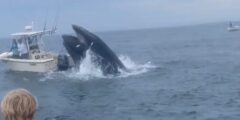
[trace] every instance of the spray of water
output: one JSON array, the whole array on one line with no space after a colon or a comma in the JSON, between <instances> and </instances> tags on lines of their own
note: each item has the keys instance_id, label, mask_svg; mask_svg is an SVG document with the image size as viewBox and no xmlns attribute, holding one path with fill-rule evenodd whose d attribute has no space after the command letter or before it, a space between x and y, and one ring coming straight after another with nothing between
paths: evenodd
<instances>
[{"instance_id":1,"label":"spray of water","mask_svg":"<svg viewBox=\"0 0 240 120\"><path fill-rule=\"evenodd\" d=\"M120 59L126 67L127 67L128 71L121 70L121 75L118 77L126 77L134 75L136 75L148 72L150 70L156 68L156 66L154 66L151 62L151 61L146 62L145 64L141 64L134 62L131 58L127 56L122 55L119 57Z\"/></svg>"},{"instance_id":2,"label":"spray of water","mask_svg":"<svg viewBox=\"0 0 240 120\"><path fill-rule=\"evenodd\" d=\"M102 73L102 72L99 66L94 63L93 60L94 55L89 49L86 53L86 58L82 61L78 70L72 70L74 71L69 74L70 77L79 78L85 80L87 80L93 78L102 78L105 76Z\"/></svg>"},{"instance_id":3,"label":"spray of water","mask_svg":"<svg viewBox=\"0 0 240 120\"><path fill-rule=\"evenodd\" d=\"M97 79L106 78L117 78L115 77L122 78L137 75L145 73L157 67L151 63L151 61L144 63L146 64L141 64L133 61L130 57L124 55L120 55L119 58L127 68L127 71L123 70L120 70L120 74L119 74L116 76L111 75L107 76L103 75L100 65L94 63L94 60L95 56L89 49L86 54L86 58L81 62L79 69L74 69L67 71L63 71L50 73L46 74L44 78L40 79L41 82L43 82L51 79L56 80L53 78L59 78L59 76L63 76L60 78L63 79L62 77L70 78L73 80L75 80L80 81L78 80L84 81L97 78Z\"/></svg>"},{"instance_id":4,"label":"spray of water","mask_svg":"<svg viewBox=\"0 0 240 120\"><path fill-rule=\"evenodd\" d=\"M83 80L87 80L95 78L104 78L121 77L126 77L141 74L147 72L155 67L150 61L144 64L139 64L135 62L129 57L128 56L122 55L119 57L120 59L127 68L128 69L127 71L121 70L120 71L120 75L116 76L104 76L99 65L95 64L93 60L94 55L89 49L86 54L86 57L82 62L79 70L74 70L69 74L66 76L73 78L77 78Z\"/></svg>"}]
</instances>

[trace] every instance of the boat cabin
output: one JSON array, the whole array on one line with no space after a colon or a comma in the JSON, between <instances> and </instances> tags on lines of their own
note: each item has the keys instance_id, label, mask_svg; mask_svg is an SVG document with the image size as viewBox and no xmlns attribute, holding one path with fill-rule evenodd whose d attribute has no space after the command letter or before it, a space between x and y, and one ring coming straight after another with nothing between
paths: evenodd
<instances>
[{"instance_id":1,"label":"boat cabin","mask_svg":"<svg viewBox=\"0 0 240 120\"><path fill-rule=\"evenodd\" d=\"M23 32L12 34L13 38L11 51L13 52L13 58L26 59L43 59L47 56L46 55L43 50L41 50L40 44L40 40L42 40L42 38L43 32L33 32L31 26L26 26L25 29L27 31ZM26 54L26 56L25 57L21 57L22 54Z\"/></svg>"},{"instance_id":2,"label":"boat cabin","mask_svg":"<svg viewBox=\"0 0 240 120\"><path fill-rule=\"evenodd\" d=\"M44 72L53 71L57 70L58 66L58 62L57 55L53 53L44 50L41 45L43 45L42 37L47 34L51 34L55 32L56 28L52 29L54 30L33 31L32 26L26 26L24 32L23 32L12 34L12 44L11 51L9 52L5 52L0 54L0 61L6 63L9 68L9 70L16 71L38 72Z\"/></svg>"}]
</instances>

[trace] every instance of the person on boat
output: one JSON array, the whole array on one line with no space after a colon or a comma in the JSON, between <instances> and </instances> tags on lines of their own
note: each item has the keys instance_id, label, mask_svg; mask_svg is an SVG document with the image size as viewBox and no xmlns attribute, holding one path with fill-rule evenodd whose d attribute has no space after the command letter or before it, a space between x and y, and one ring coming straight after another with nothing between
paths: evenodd
<instances>
[{"instance_id":1,"label":"person on boat","mask_svg":"<svg viewBox=\"0 0 240 120\"><path fill-rule=\"evenodd\" d=\"M10 48L10 52L14 53L13 54L13 57L18 57L19 56L18 47L16 39L14 39L12 45L11 50Z\"/></svg>"},{"instance_id":2,"label":"person on boat","mask_svg":"<svg viewBox=\"0 0 240 120\"><path fill-rule=\"evenodd\" d=\"M5 120L33 120L37 107L38 107L37 100L30 92L25 89L16 89L7 93L7 94L3 99L1 103L1 113L2 113Z\"/></svg>"},{"instance_id":3,"label":"person on boat","mask_svg":"<svg viewBox=\"0 0 240 120\"><path fill-rule=\"evenodd\" d=\"M28 58L28 50L26 45L22 39L19 40L18 49L19 53L19 57L23 59L26 58Z\"/></svg>"}]
</instances>

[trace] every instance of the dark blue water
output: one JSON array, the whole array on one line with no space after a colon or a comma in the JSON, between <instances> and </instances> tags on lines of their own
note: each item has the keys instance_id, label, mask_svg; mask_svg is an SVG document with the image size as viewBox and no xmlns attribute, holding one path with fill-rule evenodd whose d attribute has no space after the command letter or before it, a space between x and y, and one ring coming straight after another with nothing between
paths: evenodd
<instances>
[{"instance_id":1,"label":"dark blue water","mask_svg":"<svg viewBox=\"0 0 240 120\"><path fill-rule=\"evenodd\" d=\"M32 92L38 98L39 104L36 117L37 120L180 120L239 120L240 114L240 32L230 33L226 31L227 24L207 24L203 25L185 27L154 29L147 29L143 30L97 33L121 58L129 69L133 70L129 73L124 73L117 77L107 77L101 76L87 60L81 71L74 71L40 74L12 72L5 70L5 65L1 63L0 72L0 99L8 91L15 88L25 88ZM47 48L58 53L62 48L62 40L59 36L49 38L45 40ZM1 39L0 50L5 51L10 47L9 40L5 39ZM90 65L91 69L86 68Z\"/></svg>"}]
</instances>

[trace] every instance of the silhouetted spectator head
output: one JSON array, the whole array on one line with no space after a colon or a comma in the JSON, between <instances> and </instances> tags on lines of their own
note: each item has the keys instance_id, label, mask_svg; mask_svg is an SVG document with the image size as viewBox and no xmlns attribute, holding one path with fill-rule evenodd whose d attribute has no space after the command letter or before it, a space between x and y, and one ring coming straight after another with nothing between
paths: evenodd
<instances>
[{"instance_id":1,"label":"silhouetted spectator head","mask_svg":"<svg viewBox=\"0 0 240 120\"><path fill-rule=\"evenodd\" d=\"M32 120L36 111L37 107L37 101L33 95L28 91L24 89L16 89L7 93L7 94L3 99L1 103L1 111L5 119L6 120Z\"/></svg>"}]
</instances>

